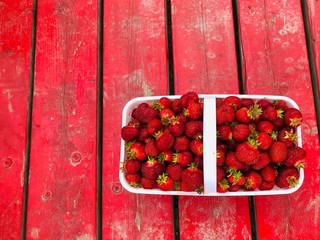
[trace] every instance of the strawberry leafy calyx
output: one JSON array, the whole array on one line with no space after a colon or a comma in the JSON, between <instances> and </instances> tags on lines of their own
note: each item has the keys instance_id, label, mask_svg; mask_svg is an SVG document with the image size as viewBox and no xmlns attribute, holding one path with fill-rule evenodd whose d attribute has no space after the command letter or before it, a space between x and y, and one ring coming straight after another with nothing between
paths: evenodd
<instances>
[{"instance_id":1,"label":"strawberry leafy calyx","mask_svg":"<svg viewBox=\"0 0 320 240\"><path fill-rule=\"evenodd\" d=\"M248 115L250 119L257 119L262 113L262 108L259 108L261 107L257 104L252 105L249 109L248 114Z\"/></svg>"}]
</instances>

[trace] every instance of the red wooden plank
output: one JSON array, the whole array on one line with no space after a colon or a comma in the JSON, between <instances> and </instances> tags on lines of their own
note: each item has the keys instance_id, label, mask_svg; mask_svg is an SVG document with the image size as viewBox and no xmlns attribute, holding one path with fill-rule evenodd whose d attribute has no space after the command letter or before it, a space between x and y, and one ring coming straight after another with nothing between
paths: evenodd
<instances>
[{"instance_id":1,"label":"red wooden plank","mask_svg":"<svg viewBox=\"0 0 320 240\"><path fill-rule=\"evenodd\" d=\"M0 195L0 239L19 239L21 232L22 207L23 189L23 174L24 154L26 134L26 125L28 98L29 76L30 49L32 21L32 1L14 1L6 0L0 2L0 103Z\"/></svg>"},{"instance_id":2,"label":"red wooden plank","mask_svg":"<svg viewBox=\"0 0 320 240\"><path fill-rule=\"evenodd\" d=\"M239 92L237 76L237 69L235 45L232 9L232 5L231 1L215 1L172 1L172 6L173 12L172 19L173 41L175 76L175 89L177 94L182 94L188 91L193 90L199 93L227 93L234 94ZM232 239L235 237L243 239L251 239L249 213L247 197L179 197L181 239L218 239L216 238Z\"/></svg>"},{"instance_id":3,"label":"red wooden plank","mask_svg":"<svg viewBox=\"0 0 320 240\"><path fill-rule=\"evenodd\" d=\"M95 239L95 220L96 138L96 76L97 62L96 58L97 48L97 1L80 1L53 0L49 1L38 1L38 11L34 97L30 167L29 195L27 225L27 239Z\"/></svg>"},{"instance_id":4,"label":"red wooden plank","mask_svg":"<svg viewBox=\"0 0 320 240\"><path fill-rule=\"evenodd\" d=\"M319 1L312 0L308 0L307 3L308 10L309 16L309 21L311 37L313 45L313 51L316 67L317 78L318 86L318 93L320 96L320 80L319 82L320 76L320 5Z\"/></svg>"},{"instance_id":5,"label":"red wooden plank","mask_svg":"<svg viewBox=\"0 0 320 240\"><path fill-rule=\"evenodd\" d=\"M130 193L123 189L119 181L120 143L121 115L125 103L133 97L151 95L167 95L167 80L164 1L133 1L128 0L124 1L105 1L104 38L104 121L103 152L103 239L173 239L171 196L139 195Z\"/></svg>"},{"instance_id":6,"label":"red wooden plank","mask_svg":"<svg viewBox=\"0 0 320 240\"><path fill-rule=\"evenodd\" d=\"M302 136L303 146L307 151L307 166L303 185L298 191L290 195L256 197L258 232L260 239L318 239L320 234L319 203L320 150L315 117L315 113L308 62L300 1L267 1L239 1L240 24L244 63L244 68L247 92L251 94L262 94L285 95L295 100L300 107L304 117L304 122L302 126Z\"/></svg>"}]
</instances>

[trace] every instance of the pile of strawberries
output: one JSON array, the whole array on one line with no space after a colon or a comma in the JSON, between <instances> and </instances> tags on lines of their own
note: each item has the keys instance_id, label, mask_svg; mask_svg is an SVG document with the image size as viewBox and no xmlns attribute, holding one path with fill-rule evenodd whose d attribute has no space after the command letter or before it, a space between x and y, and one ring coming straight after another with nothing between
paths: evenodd
<instances>
[{"instance_id":1,"label":"pile of strawberries","mask_svg":"<svg viewBox=\"0 0 320 240\"><path fill-rule=\"evenodd\" d=\"M125 143L127 159L123 163L122 170L128 183L134 187L141 187L145 189L160 189L164 191L176 190L203 192L203 142L202 138L203 132L203 103L196 92L189 92L176 99L172 100L166 97L164 97L151 103L140 103L131 113L131 119L126 126L122 127L121 132L121 136Z\"/></svg>"},{"instance_id":2,"label":"pile of strawberries","mask_svg":"<svg viewBox=\"0 0 320 240\"><path fill-rule=\"evenodd\" d=\"M254 101L253 99L241 99L236 96L230 96L223 99L217 99L216 119L217 123L217 192L235 191L244 190L248 191L259 190L271 190L276 186L280 188L287 188L294 187L298 184L300 169L304 167L306 154L305 150L297 145L297 137L296 128L301 125L303 118L301 113L298 109L287 106L286 102L282 100L271 101L264 99Z\"/></svg>"}]
</instances>

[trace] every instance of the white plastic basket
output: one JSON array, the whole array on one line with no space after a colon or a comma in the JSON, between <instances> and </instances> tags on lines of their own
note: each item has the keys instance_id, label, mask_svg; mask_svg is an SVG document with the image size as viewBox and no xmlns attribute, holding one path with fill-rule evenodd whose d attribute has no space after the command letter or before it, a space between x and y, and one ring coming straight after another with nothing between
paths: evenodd
<instances>
[{"instance_id":1,"label":"white plastic basket","mask_svg":"<svg viewBox=\"0 0 320 240\"><path fill-rule=\"evenodd\" d=\"M304 170L300 168L299 184L294 188L283 189L275 186L272 190L268 190L262 191L258 190L252 191L242 191L221 193L217 192L216 185L217 187L216 178L216 119L215 115L216 111L216 99L221 98L225 98L229 96L236 96L240 98L250 98L257 101L261 99L272 100L284 100L289 107L293 107L299 109L298 105L291 99L283 96L265 95L239 95L233 94L229 95L221 94L199 94L199 97L204 99L203 136L204 151L203 162L204 184L204 191L201 195L196 192L174 191L164 191L157 189L146 189L133 187L126 181L124 173L120 170L119 173L119 178L122 185L125 189L132 193L149 194L174 195L203 196L244 196L267 195L289 194L298 190L302 185L304 178ZM131 111L141 103L145 102L150 103L163 97L167 97L170 99L176 99L182 97L179 95L175 95L171 96L156 96L135 98L129 101L125 106L122 113L122 126L125 126L131 119ZM125 142L121 138L121 143L120 162L124 162L126 159ZM301 126L299 126L296 131L298 138L298 146L302 147Z\"/></svg>"}]
</instances>

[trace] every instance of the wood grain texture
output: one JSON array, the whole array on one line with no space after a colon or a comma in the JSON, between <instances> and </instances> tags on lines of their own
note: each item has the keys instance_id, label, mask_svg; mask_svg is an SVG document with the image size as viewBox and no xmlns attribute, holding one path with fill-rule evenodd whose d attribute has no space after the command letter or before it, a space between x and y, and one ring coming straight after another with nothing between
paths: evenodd
<instances>
[{"instance_id":1,"label":"wood grain texture","mask_svg":"<svg viewBox=\"0 0 320 240\"><path fill-rule=\"evenodd\" d=\"M52 0L50 1L39 1L38 8L34 97L32 124L29 195L27 222L27 239L95 239L95 208L96 168L96 110L97 32L97 1L78 1Z\"/></svg>"},{"instance_id":2,"label":"wood grain texture","mask_svg":"<svg viewBox=\"0 0 320 240\"><path fill-rule=\"evenodd\" d=\"M23 168L25 156L27 114L29 79L30 56L31 40L32 18L32 1L13 1L7 0L0 2L0 102L0 200L0 239L19 239L21 232L22 209L23 195Z\"/></svg>"},{"instance_id":3,"label":"wood grain texture","mask_svg":"<svg viewBox=\"0 0 320 240\"><path fill-rule=\"evenodd\" d=\"M130 193L123 189L119 181L120 150L122 110L127 101L135 97L154 95L167 95L168 91L166 50L164 1L149 0L143 1L135 1L128 0L124 1L105 1L104 38L104 104L103 135L103 239L173 239L172 226L172 208L170 196L138 195Z\"/></svg>"},{"instance_id":4,"label":"wood grain texture","mask_svg":"<svg viewBox=\"0 0 320 240\"><path fill-rule=\"evenodd\" d=\"M303 146L307 152L305 175L304 183L298 191L290 195L256 197L256 202L259 239L319 239L319 211L320 147L317 132L316 119L308 62L300 1L282 1L239 1L240 24L244 63L245 80L247 93L252 94L284 95L293 99L299 105L304 117L304 122L302 126L302 138Z\"/></svg>"},{"instance_id":5,"label":"wood grain texture","mask_svg":"<svg viewBox=\"0 0 320 240\"><path fill-rule=\"evenodd\" d=\"M174 60L175 72L175 86L176 94L182 94L192 90L201 93L226 93L235 94L239 93L233 21L232 6L231 1L174 1L172 3L172 20ZM250 221L247 197L179 197L181 239L234 239L238 238L245 239L251 239Z\"/></svg>"}]
</instances>

